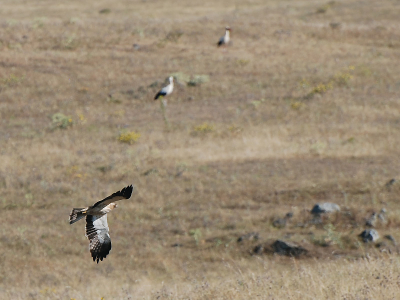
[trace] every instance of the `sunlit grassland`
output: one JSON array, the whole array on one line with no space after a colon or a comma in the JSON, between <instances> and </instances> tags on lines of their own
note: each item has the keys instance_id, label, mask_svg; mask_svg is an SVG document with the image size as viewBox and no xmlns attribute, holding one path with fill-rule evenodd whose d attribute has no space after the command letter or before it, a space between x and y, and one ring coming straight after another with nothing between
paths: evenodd
<instances>
[{"instance_id":1,"label":"sunlit grassland","mask_svg":"<svg viewBox=\"0 0 400 300\"><path fill-rule=\"evenodd\" d=\"M399 173L400 68L399 3L392 1L202 1L68 1L64 3L45 1L9 1L0 3L0 211L2 221L0 231L0 299L235 299L398 299L399 263L396 246L383 237L389 234L399 241L399 226L398 183L384 185ZM92 262L84 232L84 221L69 226L68 217L71 208L89 205L129 184L136 186L132 199L122 202L108 217L113 247L111 254L98 265ZM308 255L294 259L271 254L253 255L253 246L279 238L291 240L309 250ZM376 226L384 246L364 245L357 236L365 227L365 218L383 208L387 208L387 223ZM316 202L333 201L341 206L342 212L325 218L322 224L312 224L309 211ZM160 106L153 98L171 74L176 78L174 93L167 99L165 113L170 126L166 128ZM232 44L226 49L217 49L216 44L226 25L232 26ZM293 211L293 218L284 229L273 228L272 221ZM237 237L250 232L259 232L260 240L237 243Z\"/></svg>"}]
</instances>

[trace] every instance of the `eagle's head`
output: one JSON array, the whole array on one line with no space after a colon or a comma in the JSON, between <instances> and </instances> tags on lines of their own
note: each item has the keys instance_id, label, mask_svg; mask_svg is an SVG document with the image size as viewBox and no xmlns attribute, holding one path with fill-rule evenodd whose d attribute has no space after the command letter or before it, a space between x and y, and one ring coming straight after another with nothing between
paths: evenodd
<instances>
[{"instance_id":1,"label":"eagle's head","mask_svg":"<svg viewBox=\"0 0 400 300\"><path fill-rule=\"evenodd\" d=\"M118 206L117 205L116 203L111 203L104 208L107 212L107 213L111 211Z\"/></svg>"}]
</instances>

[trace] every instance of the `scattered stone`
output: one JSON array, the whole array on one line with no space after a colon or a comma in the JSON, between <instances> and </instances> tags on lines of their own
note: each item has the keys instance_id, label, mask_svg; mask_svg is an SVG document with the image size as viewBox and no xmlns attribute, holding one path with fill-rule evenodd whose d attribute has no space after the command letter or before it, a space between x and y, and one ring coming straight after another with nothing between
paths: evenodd
<instances>
[{"instance_id":1,"label":"scattered stone","mask_svg":"<svg viewBox=\"0 0 400 300\"><path fill-rule=\"evenodd\" d=\"M159 86L160 85L159 81L155 81L148 86L150 88L155 88Z\"/></svg>"},{"instance_id":2,"label":"scattered stone","mask_svg":"<svg viewBox=\"0 0 400 300\"><path fill-rule=\"evenodd\" d=\"M296 234L292 232L288 232L290 233L285 233L283 236L284 239L289 239Z\"/></svg>"},{"instance_id":3,"label":"scattered stone","mask_svg":"<svg viewBox=\"0 0 400 300\"><path fill-rule=\"evenodd\" d=\"M248 233L239 237L237 240L237 242L241 242L245 240L258 240L259 238L259 233L257 232L251 232L249 233Z\"/></svg>"},{"instance_id":4,"label":"scattered stone","mask_svg":"<svg viewBox=\"0 0 400 300\"><path fill-rule=\"evenodd\" d=\"M179 170L177 173L176 171L175 178L179 177L183 174L185 170L184 169L183 170Z\"/></svg>"},{"instance_id":5,"label":"scattered stone","mask_svg":"<svg viewBox=\"0 0 400 300\"><path fill-rule=\"evenodd\" d=\"M374 211L371 215L366 221L365 225L369 227L375 227L377 222L377 215Z\"/></svg>"},{"instance_id":6,"label":"scattered stone","mask_svg":"<svg viewBox=\"0 0 400 300\"><path fill-rule=\"evenodd\" d=\"M272 224L274 226L272 227L279 228L284 228L286 225L286 219L284 218L281 218L274 220Z\"/></svg>"},{"instance_id":7,"label":"scattered stone","mask_svg":"<svg viewBox=\"0 0 400 300\"><path fill-rule=\"evenodd\" d=\"M366 220L366 226L371 227L376 227L378 222L379 222L383 225L387 224L386 214L386 210L384 207L379 213L373 212L370 217Z\"/></svg>"},{"instance_id":8,"label":"scattered stone","mask_svg":"<svg viewBox=\"0 0 400 300\"><path fill-rule=\"evenodd\" d=\"M385 208L382 208L380 212L377 217L378 217L379 221L384 225L387 224L386 212L387 212Z\"/></svg>"},{"instance_id":9,"label":"scattered stone","mask_svg":"<svg viewBox=\"0 0 400 300\"><path fill-rule=\"evenodd\" d=\"M385 238L393 243L393 245L395 245L396 247L397 243L395 239L392 235L385 235L384 238Z\"/></svg>"},{"instance_id":10,"label":"scattered stone","mask_svg":"<svg viewBox=\"0 0 400 300\"><path fill-rule=\"evenodd\" d=\"M334 203L326 202L324 203L319 203L314 206L311 211L311 213L316 215L319 214L326 213L330 213L338 211L340 211L340 206Z\"/></svg>"},{"instance_id":11,"label":"scattered stone","mask_svg":"<svg viewBox=\"0 0 400 300\"><path fill-rule=\"evenodd\" d=\"M103 173L105 173L112 170L113 169L113 165L106 165L102 166L99 166L97 169Z\"/></svg>"},{"instance_id":12,"label":"scattered stone","mask_svg":"<svg viewBox=\"0 0 400 300\"><path fill-rule=\"evenodd\" d=\"M265 248L265 244L260 244L256 246L255 247L253 250L254 253L257 254L261 254L263 253Z\"/></svg>"},{"instance_id":13,"label":"scattered stone","mask_svg":"<svg viewBox=\"0 0 400 300\"><path fill-rule=\"evenodd\" d=\"M274 35L282 36L284 35L291 36L291 32L290 30L286 30L280 29L282 30L276 30L274 33Z\"/></svg>"},{"instance_id":14,"label":"scattered stone","mask_svg":"<svg viewBox=\"0 0 400 300\"><path fill-rule=\"evenodd\" d=\"M288 220L292 218L294 213L290 212L286 214L284 218L279 218L274 220L272 224L274 227L279 228L284 228L286 225Z\"/></svg>"},{"instance_id":15,"label":"scattered stone","mask_svg":"<svg viewBox=\"0 0 400 300\"><path fill-rule=\"evenodd\" d=\"M152 168L148 170L141 174L144 176L147 176L151 174L158 173L158 169L156 168Z\"/></svg>"},{"instance_id":16,"label":"scattered stone","mask_svg":"<svg viewBox=\"0 0 400 300\"><path fill-rule=\"evenodd\" d=\"M389 191L391 190L391 186L396 182L396 179L392 178L394 179L389 180L385 185L385 186Z\"/></svg>"},{"instance_id":17,"label":"scattered stone","mask_svg":"<svg viewBox=\"0 0 400 300\"><path fill-rule=\"evenodd\" d=\"M140 45L135 43L134 45L133 43L133 47L135 50L139 50L140 49Z\"/></svg>"},{"instance_id":18,"label":"scattered stone","mask_svg":"<svg viewBox=\"0 0 400 300\"><path fill-rule=\"evenodd\" d=\"M332 22L329 24L332 30L337 29L341 27L341 23L339 22Z\"/></svg>"},{"instance_id":19,"label":"scattered stone","mask_svg":"<svg viewBox=\"0 0 400 300\"><path fill-rule=\"evenodd\" d=\"M319 225L323 223L322 220L321 216L318 214L316 214L309 222L309 224L314 225Z\"/></svg>"},{"instance_id":20,"label":"scattered stone","mask_svg":"<svg viewBox=\"0 0 400 300\"><path fill-rule=\"evenodd\" d=\"M180 243L174 243L176 244L172 244L171 247L181 247L184 245Z\"/></svg>"},{"instance_id":21,"label":"scattered stone","mask_svg":"<svg viewBox=\"0 0 400 300\"><path fill-rule=\"evenodd\" d=\"M379 239L379 235L377 231L374 229L366 229L359 235L365 243L371 242L375 242Z\"/></svg>"},{"instance_id":22,"label":"scattered stone","mask_svg":"<svg viewBox=\"0 0 400 300\"><path fill-rule=\"evenodd\" d=\"M280 240L276 240L271 246L272 249L274 253L276 253L280 255L294 256L296 257L302 254L304 254L308 252L306 249L300 246L287 242Z\"/></svg>"},{"instance_id":23,"label":"scattered stone","mask_svg":"<svg viewBox=\"0 0 400 300\"><path fill-rule=\"evenodd\" d=\"M136 93L135 92L133 89L129 89L125 91L121 91L121 92L126 94L132 96Z\"/></svg>"},{"instance_id":24,"label":"scattered stone","mask_svg":"<svg viewBox=\"0 0 400 300\"><path fill-rule=\"evenodd\" d=\"M286 219L291 219L293 216L293 212L288 212L285 216Z\"/></svg>"},{"instance_id":25,"label":"scattered stone","mask_svg":"<svg viewBox=\"0 0 400 300\"><path fill-rule=\"evenodd\" d=\"M386 242L384 241L380 241L382 242L378 242L376 245L377 248L387 248L388 246Z\"/></svg>"},{"instance_id":26,"label":"scattered stone","mask_svg":"<svg viewBox=\"0 0 400 300\"><path fill-rule=\"evenodd\" d=\"M396 250L394 248L389 246L385 241L381 241L375 244L376 248L379 248L380 252L385 252L391 254Z\"/></svg>"}]
</instances>

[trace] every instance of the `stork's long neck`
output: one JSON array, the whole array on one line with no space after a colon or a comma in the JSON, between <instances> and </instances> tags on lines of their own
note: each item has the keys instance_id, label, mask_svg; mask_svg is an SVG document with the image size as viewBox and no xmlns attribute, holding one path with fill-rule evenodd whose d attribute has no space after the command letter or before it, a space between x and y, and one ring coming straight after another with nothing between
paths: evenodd
<instances>
[{"instance_id":1,"label":"stork's long neck","mask_svg":"<svg viewBox=\"0 0 400 300\"><path fill-rule=\"evenodd\" d=\"M230 31L228 30L226 30L225 34L225 38L228 39L230 38Z\"/></svg>"}]
</instances>

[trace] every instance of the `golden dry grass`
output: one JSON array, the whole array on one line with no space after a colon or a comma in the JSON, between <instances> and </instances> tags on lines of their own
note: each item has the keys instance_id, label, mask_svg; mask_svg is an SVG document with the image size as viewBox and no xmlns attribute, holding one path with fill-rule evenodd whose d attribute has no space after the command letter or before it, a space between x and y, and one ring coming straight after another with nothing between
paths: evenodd
<instances>
[{"instance_id":1,"label":"golden dry grass","mask_svg":"<svg viewBox=\"0 0 400 300\"><path fill-rule=\"evenodd\" d=\"M399 173L400 21L400 4L395 1L240 1L69 1L65 2L5 0L0 6L0 203L2 223L0 231L0 299L208 299L399 299L399 268L398 249L387 240L383 248L362 244L357 237L372 211L388 209L388 223L377 225L380 235L390 234L400 241L399 227L398 184L385 188L385 183ZM98 266L91 261L82 221L71 226L67 223L70 208L88 205L131 183L137 186L132 199L124 202L108 218L114 251ZM272 241L277 238L286 238L307 248L309 255L294 259L267 254L251 255L255 244ZM171 73L179 80L165 110L171 128L166 129L159 105L151 99ZM342 212L323 220L323 224L312 224L309 211L316 202L332 201L342 206ZM232 27L232 45L225 51L215 47L227 24ZM293 220L283 229L273 228L272 221L290 211L294 213ZM239 236L255 231L260 233L260 241L235 242ZM210 78L201 84L186 85L185 81L197 78ZM133 132L138 139L121 142L121 135Z\"/></svg>"}]
</instances>

